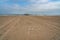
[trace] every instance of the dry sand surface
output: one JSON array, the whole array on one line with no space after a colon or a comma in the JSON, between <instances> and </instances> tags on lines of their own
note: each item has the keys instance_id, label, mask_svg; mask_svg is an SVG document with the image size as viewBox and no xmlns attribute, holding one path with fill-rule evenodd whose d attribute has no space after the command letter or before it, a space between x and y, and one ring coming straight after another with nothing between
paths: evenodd
<instances>
[{"instance_id":1,"label":"dry sand surface","mask_svg":"<svg viewBox=\"0 0 60 40\"><path fill-rule=\"evenodd\" d=\"M60 16L50 16L52 17L44 16L0 16L0 40L60 40Z\"/></svg>"}]
</instances>

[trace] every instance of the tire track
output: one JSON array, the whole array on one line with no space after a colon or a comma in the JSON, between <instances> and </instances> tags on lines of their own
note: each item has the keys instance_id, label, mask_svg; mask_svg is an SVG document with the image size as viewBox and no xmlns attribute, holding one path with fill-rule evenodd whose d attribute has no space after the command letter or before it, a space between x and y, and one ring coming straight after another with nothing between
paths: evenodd
<instances>
[{"instance_id":1,"label":"tire track","mask_svg":"<svg viewBox=\"0 0 60 40\"><path fill-rule=\"evenodd\" d=\"M0 26L0 29L4 27L4 26L8 24L16 18L12 18L12 19L4 24L5 25Z\"/></svg>"},{"instance_id":2,"label":"tire track","mask_svg":"<svg viewBox=\"0 0 60 40\"><path fill-rule=\"evenodd\" d=\"M35 20L34 21L30 20L30 17L26 17L24 21L25 23L24 24L27 25L27 26L26 26L27 28L26 29L30 28L30 26L33 28L36 28L37 27L38 28L38 23L35 22ZM30 35L29 35L27 40L31 39L29 38L29 36L31 37L34 34L30 33ZM38 33L41 32L44 29L42 28L42 30L38 32L36 31ZM31 23L32 25L30 25L28 26L28 23ZM42 25L39 25L39 27L42 27ZM35 26L34 24L36 24ZM26 31L28 31L27 29ZM36 34L36 35L38 35ZM33 30L32 30L33 31ZM44 31L43 32L44 32ZM41 34L41 33L40 33ZM28 35L28 34L27 35Z\"/></svg>"},{"instance_id":3,"label":"tire track","mask_svg":"<svg viewBox=\"0 0 60 40\"><path fill-rule=\"evenodd\" d=\"M38 24L42 26L40 27L46 27L49 31L50 32L54 33L55 36L57 36L57 34L60 35L59 32L60 31L59 28L55 28L57 29L53 28L56 27L56 26L49 23L48 25L48 22L44 21L46 20L41 20L39 21L38 19L31 17L27 17L26 23L29 19L29 22L33 23L31 22ZM33 18L33 19L32 20L32 18ZM36 20L33 20L34 19ZM37 20L38 20L38 21L37 22ZM39 23L40 23L41 24L39 24Z\"/></svg>"},{"instance_id":4,"label":"tire track","mask_svg":"<svg viewBox=\"0 0 60 40\"><path fill-rule=\"evenodd\" d=\"M59 33L60 29L60 28L57 28L57 26L53 25L50 23L47 22L49 21L41 20L40 19L42 27L45 27L49 29L49 31L53 32L53 33L57 33L54 35L57 36L57 34L60 39L60 31ZM37 22L36 17L34 21L37 23L39 23L39 19ZM31 19L33 18L29 19L29 20L33 20ZM55 31L56 32L54 32L54 31Z\"/></svg>"},{"instance_id":5,"label":"tire track","mask_svg":"<svg viewBox=\"0 0 60 40\"><path fill-rule=\"evenodd\" d=\"M19 17L19 22L15 26L12 31L12 30L7 35L4 40L8 39L8 40L23 40L24 39L25 40L24 37L27 37L27 36L25 36L25 27L23 23L23 21L24 21L22 17ZM11 37L11 35L15 35ZM12 34L10 35L10 34ZM21 36L22 35L22 36ZM15 39L14 39L15 38ZM23 38L23 39L22 38Z\"/></svg>"},{"instance_id":6,"label":"tire track","mask_svg":"<svg viewBox=\"0 0 60 40\"><path fill-rule=\"evenodd\" d=\"M7 17L1 17L0 15L0 27L6 23L6 22L10 21L13 17L9 17L5 16Z\"/></svg>"},{"instance_id":7,"label":"tire track","mask_svg":"<svg viewBox=\"0 0 60 40\"><path fill-rule=\"evenodd\" d=\"M12 21L16 20L16 18L12 19L14 20L8 21L11 22L7 24L3 26L0 30L1 31L0 34L3 35L3 33L7 31L8 28L9 30L9 27L7 26L11 25L9 24L13 22Z\"/></svg>"},{"instance_id":8,"label":"tire track","mask_svg":"<svg viewBox=\"0 0 60 40\"><path fill-rule=\"evenodd\" d=\"M10 28L8 27L9 23L10 23L16 19L16 18L13 19L8 22L8 25L7 22L4 26L3 24L1 28L0 26L0 36L2 36L5 31L6 33L6 30Z\"/></svg>"},{"instance_id":9,"label":"tire track","mask_svg":"<svg viewBox=\"0 0 60 40\"><path fill-rule=\"evenodd\" d=\"M17 17L16 20L13 21L15 22L9 23L10 24L6 26L11 28L8 29L7 30L0 38L0 40L1 40L6 36L9 31L11 31L18 22L19 19Z\"/></svg>"},{"instance_id":10,"label":"tire track","mask_svg":"<svg viewBox=\"0 0 60 40\"><path fill-rule=\"evenodd\" d=\"M7 29L8 29L7 25L9 25L9 23L13 21L13 17L10 21L5 23L4 25L0 26L0 38L2 35L6 30Z\"/></svg>"},{"instance_id":11,"label":"tire track","mask_svg":"<svg viewBox=\"0 0 60 40\"><path fill-rule=\"evenodd\" d=\"M33 19L34 19L36 20L32 20L32 19L32 17L28 20L34 21L39 24L39 22L42 26L45 25L49 25L47 27L51 26L52 27L55 29L59 28L58 29L60 30L60 28L57 27L59 26L54 25L51 23L47 21L40 19L41 20L34 18ZM38 20L38 21L37 22L37 20ZM57 30L57 31L58 31L59 30Z\"/></svg>"},{"instance_id":12,"label":"tire track","mask_svg":"<svg viewBox=\"0 0 60 40\"><path fill-rule=\"evenodd\" d=\"M1 37L1 40L3 40L4 37L8 37L8 35L11 35L10 32L14 34L13 32L15 31L16 32L16 37L15 40L20 40L22 38L22 40L31 40L32 38L33 40L40 40L41 39L41 40L59 40L60 37L60 32L59 31L60 31L60 28L57 25L55 25L55 22L52 22L52 21L46 21L47 19L43 20L43 19L37 19L38 18L32 17L32 16L24 16L24 17L21 17L19 16L19 17L16 17L16 20L13 21L13 22L9 23L9 25L6 25L10 27L11 26L11 28L8 29L7 27L8 31L6 33L4 33L4 36ZM29 31L28 28L30 28L31 30L30 30L30 35L27 34L28 31ZM34 29L38 29L40 27L40 30L38 30L36 31L36 30L33 30L31 29L33 27ZM10 39L4 39L4 40L10 40ZM21 32L21 34L18 33ZM24 36L23 38L22 36ZM22 35L22 36L19 36ZM14 38L12 39L13 40ZM11 23L13 23L11 24ZM23 31L25 31L23 32ZM33 33L34 32L34 34ZM7 35L7 34L9 34ZM45 35L45 34L47 34ZM21 37L19 38L19 37ZM26 37L28 37L26 38ZM13 30L13 31L12 31ZM36 33L37 33L37 34ZM35 34L36 34L36 35ZM34 35L35 35L35 36ZM13 36L14 37L14 36ZM46 37L45 36L46 36ZM44 38L44 39L43 38ZM46 38L46 39L45 38Z\"/></svg>"}]
</instances>

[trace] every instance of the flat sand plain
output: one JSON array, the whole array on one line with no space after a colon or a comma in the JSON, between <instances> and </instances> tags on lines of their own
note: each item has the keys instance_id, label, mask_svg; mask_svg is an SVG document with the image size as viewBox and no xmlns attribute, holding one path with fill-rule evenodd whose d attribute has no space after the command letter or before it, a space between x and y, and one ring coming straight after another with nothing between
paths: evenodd
<instances>
[{"instance_id":1,"label":"flat sand plain","mask_svg":"<svg viewBox=\"0 0 60 40\"><path fill-rule=\"evenodd\" d=\"M60 40L60 16L0 16L0 40Z\"/></svg>"}]
</instances>

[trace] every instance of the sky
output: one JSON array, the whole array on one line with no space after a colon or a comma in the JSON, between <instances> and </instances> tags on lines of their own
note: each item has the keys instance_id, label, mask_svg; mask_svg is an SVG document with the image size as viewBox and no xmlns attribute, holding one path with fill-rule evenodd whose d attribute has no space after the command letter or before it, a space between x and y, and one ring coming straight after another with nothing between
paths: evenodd
<instances>
[{"instance_id":1,"label":"sky","mask_svg":"<svg viewBox=\"0 0 60 40\"><path fill-rule=\"evenodd\" d=\"M37 14L40 15L38 14L43 15L60 15L60 0L0 0L0 14L22 14L26 13L33 14Z\"/></svg>"}]
</instances>

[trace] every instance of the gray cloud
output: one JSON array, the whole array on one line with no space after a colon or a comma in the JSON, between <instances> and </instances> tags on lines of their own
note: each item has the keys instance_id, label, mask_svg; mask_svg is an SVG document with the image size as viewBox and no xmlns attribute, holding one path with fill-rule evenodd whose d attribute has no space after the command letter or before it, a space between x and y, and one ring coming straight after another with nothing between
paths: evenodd
<instances>
[{"instance_id":1,"label":"gray cloud","mask_svg":"<svg viewBox=\"0 0 60 40\"><path fill-rule=\"evenodd\" d=\"M10 5L6 4L2 4L4 5L0 5L0 14L17 14L26 12L26 8L24 8L17 4Z\"/></svg>"},{"instance_id":2,"label":"gray cloud","mask_svg":"<svg viewBox=\"0 0 60 40\"><path fill-rule=\"evenodd\" d=\"M49 16L51 13L51 15L55 13L55 14L58 13L59 15L60 11L60 2L48 2L48 0L12 0L13 2L17 1L15 2L22 1L28 1L32 4L27 5L29 6L23 7L21 5L17 4L13 4L9 5L8 3L4 4L1 4L0 7L0 14L19 14L22 13L20 14L24 13L29 12L27 13L32 13L32 12L40 14L40 13L48 15L49 12ZM2 2L6 2L11 0L0 0Z\"/></svg>"}]
</instances>

